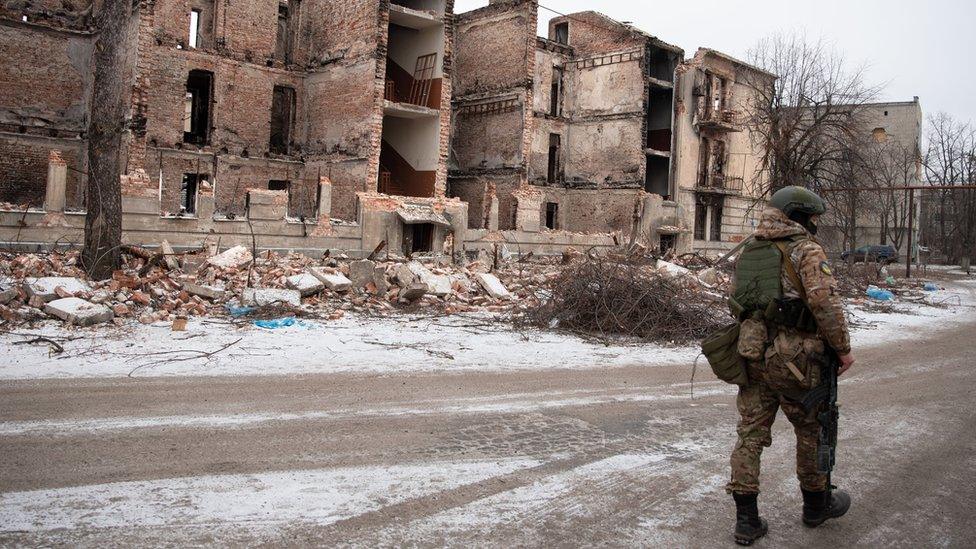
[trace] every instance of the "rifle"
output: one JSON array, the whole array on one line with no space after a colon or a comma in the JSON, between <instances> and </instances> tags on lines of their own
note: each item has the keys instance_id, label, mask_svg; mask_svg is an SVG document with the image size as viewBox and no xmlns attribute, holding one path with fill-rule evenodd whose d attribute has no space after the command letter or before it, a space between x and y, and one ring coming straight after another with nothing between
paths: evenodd
<instances>
[{"instance_id":1,"label":"rifle","mask_svg":"<svg viewBox=\"0 0 976 549\"><path fill-rule=\"evenodd\" d=\"M837 403L838 385L838 372L841 365L840 359L836 351L828 346L826 350L825 359L822 364L820 384L805 395L800 402L807 414L817 409L817 420L821 427L818 438L817 457L818 472L827 475L827 488L828 494L833 488L830 481L830 476L835 463L835 457L838 433L839 407Z\"/></svg>"}]
</instances>

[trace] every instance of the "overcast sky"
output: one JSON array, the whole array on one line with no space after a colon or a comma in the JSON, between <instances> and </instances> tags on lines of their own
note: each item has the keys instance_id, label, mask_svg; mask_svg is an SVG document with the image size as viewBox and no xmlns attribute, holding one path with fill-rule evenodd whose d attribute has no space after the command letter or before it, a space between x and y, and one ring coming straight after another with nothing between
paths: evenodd
<instances>
[{"instance_id":1,"label":"overcast sky","mask_svg":"<svg viewBox=\"0 0 976 549\"><path fill-rule=\"evenodd\" d=\"M710 47L742 59L759 38L779 32L802 32L812 39L822 37L846 55L852 65L866 65L872 83L887 84L883 100L908 101L918 95L926 115L944 110L960 120L976 121L976 0L934 0L924 1L888 0L821 0L817 1L771 0L703 0L635 1L611 0L598 2L578 0L542 0L541 6L563 13L590 10L599 11L621 21L629 21L642 30L683 48L689 58L700 47ZM459 13L487 5L488 0L456 0L455 12ZM540 6L540 35L544 35L548 19L555 15Z\"/></svg>"}]
</instances>

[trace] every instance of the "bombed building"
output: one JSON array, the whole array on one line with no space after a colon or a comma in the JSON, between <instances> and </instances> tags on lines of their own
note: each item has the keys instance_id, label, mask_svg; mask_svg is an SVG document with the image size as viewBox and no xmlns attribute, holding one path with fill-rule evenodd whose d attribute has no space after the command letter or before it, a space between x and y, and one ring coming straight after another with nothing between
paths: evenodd
<instances>
[{"instance_id":1,"label":"bombed building","mask_svg":"<svg viewBox=\"0 0 976 549\"><path fill-rule=\"evenodd\" d=\"M468 202L470 228L496 227L502 230L618 234L656 249L721 250L753 230L751 187L757 183L759 165L741 118L757 82L773 83L774 77L717 52L703 49L687 62L682 49L596 12L575 13L550 20L548 38L535 37L538 3L518 0L493 2L487 7L457 16L453 136L449 194Z\"/></svg>"},{"instance_id":2,"label":"bombed building","mask_svg":"<svg viewBox=\"0 0 976 549\"><path fill-rule=\"evenodd\" d=\"M384 239L397 248L430 249L443 242L453 223L465 227L465 206L445 198L451 87L451 0L284 0L273 2L225 2L210 0L146 0L129 23L128 78L131 82L129 129L125 141L123 187L124 229L128 239L150 243L164 237L179 245L199 245L201 236L222 237L228 245L254 230L267 248L367 248ZM0 94L0 142L4 159L0 199L22 214L27 228L20 237L44 243L81 226L86 174L86 132L91 108L93 30L91 1L69 4L38 0L6 4L0 29L5 77Z\"/></svg>"},{"instance_id":3,"label":"bombed building","mask_svg":"<svg viewBox=\"0 0 976 549\"><path fill-rule=\"evenodd\" d=\"M537 37L538 3L531 0L492 1L488 7L455 15L452 0L282 0L275 2L200 0L144 0L128 25L126 80L131 83L122 182L125 240L150 245L165 239L181 248L219 240L222 246L252 242L269 249L371 251L382 242L403 253L487 248L504 241L511 250L548 252L573 247L608 247L636 240L650 249L726 250L753 228L751 188L757 177L757 160L740 117L750 91L742 76L774 78L714 50L701 50L687 61L683 49L592 11L552 19L547 37ZM4 80L0 85L0 240L31 246L80 241L87 180L87 130L91 114L95 1L25 0L5 3L0 12Z\"/></svg>"}]
</instances>

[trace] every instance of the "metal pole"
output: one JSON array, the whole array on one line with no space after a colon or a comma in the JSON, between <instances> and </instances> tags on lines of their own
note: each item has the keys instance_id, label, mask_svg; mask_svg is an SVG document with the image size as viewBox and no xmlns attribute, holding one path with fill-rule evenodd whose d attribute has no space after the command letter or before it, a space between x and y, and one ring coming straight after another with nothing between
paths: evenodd
<instances>
[{"instance_id":1,"label":"metal pole","mask_svg":"<svg viewBox=\"0 0 976 549\"><path fill-rule=\"evenodd\" d=\"M909 197L908 228L908 250L906 262L906 278L911 278L911 266L914 242L913 242L915 202L915 194L914 190L909 190Z\"/></svg>"}]
</instances>

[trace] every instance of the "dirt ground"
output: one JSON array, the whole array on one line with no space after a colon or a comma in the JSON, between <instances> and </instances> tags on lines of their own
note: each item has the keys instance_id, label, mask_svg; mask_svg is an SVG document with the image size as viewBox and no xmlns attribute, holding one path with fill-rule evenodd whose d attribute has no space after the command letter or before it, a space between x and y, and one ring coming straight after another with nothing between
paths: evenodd
<instances>
[{"instance_id":1,"label":"dirt ground","mask_svg":"<svg viewBox=\"0 0 976 549\"><path fill-rule=\"evenodd\" d=\"M642 365L578 370L255 377L45 380L0 382L0 539L3 545L62 544L92 546L250 544L356 546L730 546L733 506L724 490L736 419L733 389L714 380L703 363L698 369L692 398L691 367ZM765 451L760 506L771 532L759 547L849 546L970 547L976 531L971 509L976 493L976 412L972 397L976 384L976 319L917 341L907 338L856 351L857 363L841 384L841 435L834 481L852 493L854 504L848 516L812 531L801 526L799 491L793 473L793 436L785 417L777 419L773 446ZM295 502L322 502L328 509L317 512ZM286 483L293 492L275 494Z\"/></svg>"}]
</instances>

